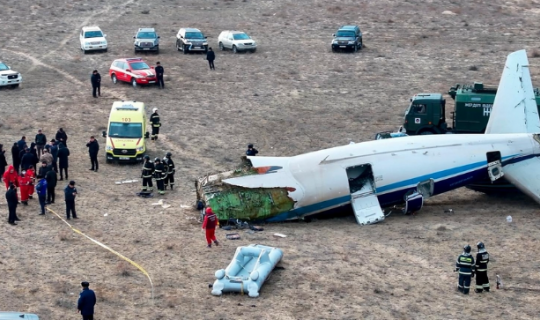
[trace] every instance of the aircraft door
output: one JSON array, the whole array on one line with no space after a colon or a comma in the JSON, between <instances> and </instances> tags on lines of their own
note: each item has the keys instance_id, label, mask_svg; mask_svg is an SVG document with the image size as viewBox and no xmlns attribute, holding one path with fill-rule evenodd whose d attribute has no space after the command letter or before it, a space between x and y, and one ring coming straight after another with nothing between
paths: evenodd
<instances>
[{"instance_id":1,"label":"aircraft door","mask_svg":"<svg viewBox=\"0 0 540 320\"><path fill-rule=\"evenodd\" d=\"M385 217L377 197L373 173L370 163L362 165L350 167L346 169L351 195L351 204L358 224L363 225L376 223L382 221Z\"/></svg>"},{"instance_id":2,"label":"aircraft door","mask_svg":"<svg viewBox=\"0 0 540 320\"><path fill-rule=\"evenodd\" d=\"M489 152L485 155L487 155L487 164L488 162L487 168L490 179L493 182L498 179L504 176L504 174L502 168L501 156L500 151L495 151L493 152Z\"/></svg>"}]
</instances>

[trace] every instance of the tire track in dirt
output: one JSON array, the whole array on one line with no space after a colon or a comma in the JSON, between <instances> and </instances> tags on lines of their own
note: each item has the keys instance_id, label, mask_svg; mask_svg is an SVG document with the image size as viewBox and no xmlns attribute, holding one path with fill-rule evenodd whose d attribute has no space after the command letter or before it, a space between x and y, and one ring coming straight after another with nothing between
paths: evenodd
<instances>
[{"instance_id":1,"label":"tire track in dirt","mask_svg":"<svg viewBox=\"0 0 540 320\"><path fill-rule=\"evenodd\" d=\"M61 69L48 64L37 58L29 54L22 52L8 49L4 49L4 50L23 57L31 61L33 65L31 69L37 66L41 66L51 70L55 71L73 83L75 83L81 86L87 86L87 85L67 72ZM113 98L121 100L129 100L126 96L113 89L108 89L107 91L112 93Z\"/></svg>"},{"instance_id":2,"label":"tire track in dirt","mask_svg":"<svg viewBox=\"0 0 540 320\"><path fill-rule=\"evenodd\" d=\"M110 12L113 6L107 5L104 9L96 12L89 16L85 19L75 28L74 28L72 32L65 36L55 50L50 51L49 53L43 56L43 58L47 58L54 54L65 46L69 40L76 36L80 32L81 28L89 24L91 20L92 20L97 16L105 15ZM134 2L136 0L129 0L119 5L120 6L126 6ZM113 18L108 20L114 20ZM114 15L117 16L119 15Z\"/></svg>"}]
</instances>

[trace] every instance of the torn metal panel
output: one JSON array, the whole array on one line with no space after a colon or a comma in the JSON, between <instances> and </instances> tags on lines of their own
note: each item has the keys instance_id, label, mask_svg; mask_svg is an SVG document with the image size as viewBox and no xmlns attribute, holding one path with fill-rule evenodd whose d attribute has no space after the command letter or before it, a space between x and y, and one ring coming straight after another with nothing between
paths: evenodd
<instances>
[{"instance_id":1,"label":"torn metal panel","mask_svg":"<svg viewBox=\"0 0 540 320\"><path fill-rule=\"evenodd\" d=\"M297 182L291 177L287 180L287 175L279 171L283 167L271 165L257 168L251 167L249 160L236 170L205 176L197 181L196 186L198 199L204 200L207 206L211 206L220 220L234 219L251 220L262 220L274 217L279 214L294 209L295 201L290 193L297 192Z\"/></svg>"},{"instance_id":2,"label":"torn metal panel","mask_svg":"<svg viewBox=\"0 0 540 320\"><path fill-rule=\"evenodd\" d=\"M294 206L294 202L288 195L288 190L284 188L276 188L270 189L264 188L250 189L234 186L223 185L218 192L214 188L214 192L204 193L207 205L211 206L218 217L219 220L237 219L248 220L261 220L273 217L281 213L292 210Z\"/></svg>"}]
</instances>

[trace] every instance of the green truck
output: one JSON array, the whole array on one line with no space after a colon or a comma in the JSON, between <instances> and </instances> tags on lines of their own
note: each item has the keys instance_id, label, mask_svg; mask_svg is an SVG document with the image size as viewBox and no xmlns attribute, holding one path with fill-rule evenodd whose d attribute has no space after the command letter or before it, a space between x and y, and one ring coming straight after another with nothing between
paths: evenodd
<instances>
[{"instance_id":1,"label":"green truck","mask_svg":"<svg viewBox=\"0 0 540 320\"><path fill-rule=\"evenodd\" d=\"M486 87L480 82L476 82L472 85L463 85L458 84L450 89L448 93L455 102L451 126L446 121L445 111L446 101L441 93L423 93L417 94L410 99L411 103L406 112L404 122L399 131L411 135L419 135L453 133L484 133L487 125L497 90L497 88L491 87ZM537 103L540 112L540 91L535 87L534 91Z\"/></svg>"}]
</instances>

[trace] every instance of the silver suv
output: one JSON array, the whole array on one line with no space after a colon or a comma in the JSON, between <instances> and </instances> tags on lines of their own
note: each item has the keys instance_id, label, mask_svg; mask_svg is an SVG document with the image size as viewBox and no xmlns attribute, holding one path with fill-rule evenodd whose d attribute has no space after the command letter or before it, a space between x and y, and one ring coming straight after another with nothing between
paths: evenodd
<instances>
[{"instance_id":1,"label":"silver suv","mask_svg":"<svg viewBox=\"0 0 540 320\"><path fill-rule=\"evenodd\" d=\"M136 53L139 51L153 51L159 54L159 38L160 38L154 28L139 28L136 34L133 38L134 38L134 52Z\"/></svg>"},{"instance_id":2,"label":"silver suv","mask_svg":"<svg viewBox=\"0 0 540 320\"><path fill-rule=\"evenodd\" d=\"M199 29L193 28L181 28L178 32L176 36L177 38L176 43L176 47L178 51L183 51L185 55L190 51L197 51L208 52L208 45L207 38Z\"/></svg>"},{"instance_id":3,"label":"silver suv","mask_svg":"<svg viewBox=\"0 0 540 320\"><path fill-rule=\"evenodd\" d=\"M16 71L11 70L9 66L4 63L0 61L0 87L3 86L10 86L14 88L17 88L22 81L22 77L20 73Z\"/></svg>"}]
</instances>

